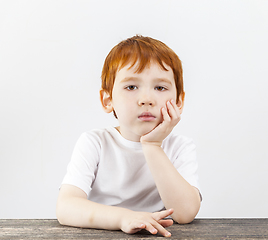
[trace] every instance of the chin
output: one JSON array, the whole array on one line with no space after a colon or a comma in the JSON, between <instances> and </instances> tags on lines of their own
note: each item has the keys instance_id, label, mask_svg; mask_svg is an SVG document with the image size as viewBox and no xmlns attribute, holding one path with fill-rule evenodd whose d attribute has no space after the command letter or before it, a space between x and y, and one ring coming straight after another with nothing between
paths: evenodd
<instances>
[{"instance_id":1,"label":"chin","mask_svg":"<svg viewBox=\"0 0 268 240\"><path fill-rule=\"evenodd\" d=\"M147 134L153 130L156 126L152 126L154 127L145 127L140 129L140 136L146 135Z\"/></svg>"}]
</instances>

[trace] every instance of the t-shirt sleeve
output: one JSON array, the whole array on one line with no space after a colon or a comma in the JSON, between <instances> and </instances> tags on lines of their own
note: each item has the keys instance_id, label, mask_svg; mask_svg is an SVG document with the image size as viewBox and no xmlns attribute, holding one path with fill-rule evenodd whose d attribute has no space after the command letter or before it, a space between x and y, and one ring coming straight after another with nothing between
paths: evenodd
<instances>
[{"instance_id":1,"label":"t-shirt sleeve","mask_svg":"<svg viewBox=\"0 0 268 240\"><path fill-rule=\"evenodd\" d=\"M94 180L100 156L100 145L97 138L94 134L87 133L83 133L78 140L74 148L70 163L69 163L67 168L67 172L61 184L68 184L73 185L81 189L88 195L91 189L92 184Z\"/></svg>"}]
</instances>

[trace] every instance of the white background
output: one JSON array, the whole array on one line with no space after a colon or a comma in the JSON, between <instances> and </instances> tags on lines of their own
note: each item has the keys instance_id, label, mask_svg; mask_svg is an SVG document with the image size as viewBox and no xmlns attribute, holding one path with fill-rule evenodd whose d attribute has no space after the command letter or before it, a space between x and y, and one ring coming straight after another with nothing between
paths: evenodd
<instances>
[{"instance_id":1,"label":"white background","mask_svg":"<svg viewBox=\"0 0 268 240\"><path fill-rule=\"evenodd\" d=\"M0 218L55 218L55 206L59 187L65 173L75 143L82 132L92 129L116 124L116 120L102 111L98 95L102 65L105 58L112 47L125 38L138 34L154 37L164 42L178 54L183 63L186 96L184 113L181 121L175 131L194 139L197 146L199 166L199 175L203 196L202 208L197 216L201 218L250 217L268 217L268 150L268 93L268 0L227 0L223 1L205 0L119 0L115 1L43 0L29 0L17 1L0 1L0 178Z\"/></svg>"}]
</instances>

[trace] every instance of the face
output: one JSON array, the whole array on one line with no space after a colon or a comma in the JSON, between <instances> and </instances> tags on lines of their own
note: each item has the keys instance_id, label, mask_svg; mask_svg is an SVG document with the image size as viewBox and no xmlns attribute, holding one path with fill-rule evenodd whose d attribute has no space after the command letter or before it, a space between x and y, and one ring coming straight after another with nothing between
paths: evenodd
<instances>
[{"instance_id":1,"label":"face","mask_svg":"<svg viewBox=\"0 0 268 240\"><path fill-rule=\"evenodd\" d=\"M168 71L163 70L157 63L151 63L149 67L145 68L141 73L135 73L135 66L129 69L130 65L126 66L117 72L112 93L112 100L107 92L101 96L102 103L104 108L107 107L105 112L115 111L119 122L119 127L117 128L123 137L132 141L139 141L140 137L153 130L163 120L161 112L161 108L165 107L167 102L172 99L176 102L176 88L172 69L166 65L165 66ZM179 100L178 105L181 104Z\"/></svg>"}]
</instances>

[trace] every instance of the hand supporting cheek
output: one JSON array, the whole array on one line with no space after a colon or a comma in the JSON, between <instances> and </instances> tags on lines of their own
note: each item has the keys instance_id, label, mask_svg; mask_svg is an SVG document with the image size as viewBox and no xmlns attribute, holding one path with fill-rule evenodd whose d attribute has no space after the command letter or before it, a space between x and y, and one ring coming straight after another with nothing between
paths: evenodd
<instances>
[{"instance_id":1,"label":"hand supporting cheek","mask_svg":"<svg viewBox=\"0 0 268 240\"><path fill-rule=\"evenodd\" d=\"M153 129L153 130L141 137L140 142L143 144L151 144L155 145L160 146L162 145L162 141L167 137L176 125L177 125L181 118L180 110L178 106L176 104L174 100L173 100L166 102L166 107L161 108L163 119L163 121Z\"/></svg>"}]
</instances>

